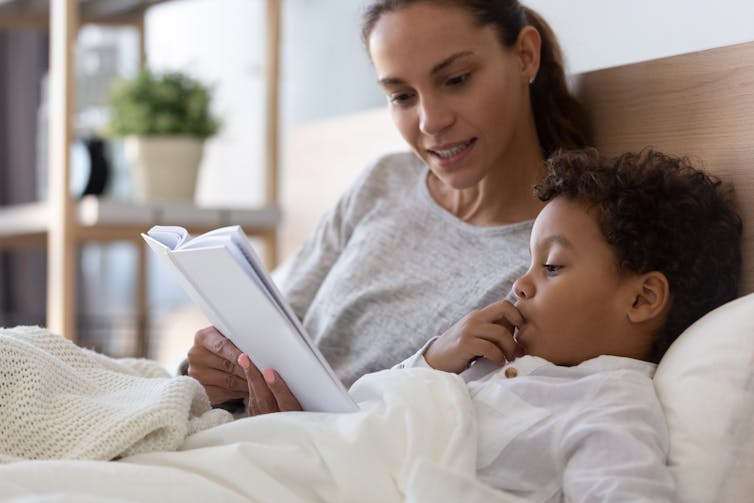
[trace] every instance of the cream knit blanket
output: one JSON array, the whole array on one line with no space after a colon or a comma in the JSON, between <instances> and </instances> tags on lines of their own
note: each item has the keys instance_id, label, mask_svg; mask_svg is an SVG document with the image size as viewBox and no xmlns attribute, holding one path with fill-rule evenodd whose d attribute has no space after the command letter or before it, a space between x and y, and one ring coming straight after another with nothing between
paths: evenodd
<instances>
[{"instance_id":1,"label":"cream knit blanket","mask_svg":"<svg viewBox=\"0 0 754 503\"><path fill-rule=\"evenodd\" d=\"M179 449L187 435L232 420L231 415L224 410L212 410L202 386L190 377L172 377L155 362L136 359L114 359L79 347L64 338L39 327L18 327L11 329L0 329L0 462L36 459L75 459L108 460L139 453Z\"/></svg>"}]
</instances>

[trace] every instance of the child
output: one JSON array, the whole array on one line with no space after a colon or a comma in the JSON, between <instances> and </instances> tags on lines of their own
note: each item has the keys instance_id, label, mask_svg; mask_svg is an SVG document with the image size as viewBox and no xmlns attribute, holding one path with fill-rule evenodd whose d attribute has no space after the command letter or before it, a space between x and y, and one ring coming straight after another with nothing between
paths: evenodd
<instances>
[{"instance_id":1,"label":"child","mask_svg":"<svg viewBox=\"0 0 754 503\"><path fill-rule=\"evenodd\" d=\"M740 245L742 226L729 193L720 182L693 168L686 159L676 158L649 149L608 160L593 150L560 153L549 161L549 174L534 191L546 205L535 221L530 242L531 266L514 284L515 305L505 300L472 312L401 365L405 367L427 366L458 373L466 380L475 405L479 427L478 475L486 483L538 501L664 501L673 499L673 481L665 465L669 434L651 381L656 365L670 344L689 325L712 309L736 297L741 260Z\"/></svg>"}]
</instances>

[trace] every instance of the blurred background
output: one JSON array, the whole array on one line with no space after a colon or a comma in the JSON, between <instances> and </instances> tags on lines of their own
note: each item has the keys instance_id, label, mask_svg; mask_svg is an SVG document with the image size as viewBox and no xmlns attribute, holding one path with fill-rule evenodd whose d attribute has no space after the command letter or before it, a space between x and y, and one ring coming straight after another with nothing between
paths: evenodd
<instances>
[{"instance_id":1,"label":"blurred background","mask_svg":"<svg viewBox=\"0 0 754 503\"><path fill-rule=\"evenodd\" d=\"M360 39L360 13L369 0L171 0L165 1L81 0L81 10L130 4L144 7L143 26L118 24L116 17L82 25L73 41L75 84L69 191L77 201L85 192L104 201L122 202L119 213L157 207L136 197L135 181L120 138L104 134L109 119L108 96L114 81L135 77L143 60L155 72L177 71L195 78L212 90L211 112L222 122L219 132L206 140L192 200L159 207L187 221L205 219L212 208L223 213L266 206L265 164L269 157L266 74L270 69L266 39L269 2L279 2L280 20L276 174L279 180L276 203L282 215L275 225L277 249L267 263L279 264L292 254L326 210L360 170L380 153L405 148L389 122L382 96ZM0 0L0 239L0 298L0 326L46 324L47 253L43 241L17 247L30 206L49 199L49 55L48 2L44 0ZM713 5L704 0L531 0L525 3L539 11L550 23L561 41L569 73L579 73L606 67L754 40L754 3L743 0L720 0ZM146 323L134 303L140 250L133 242L90 240L79 244L76 262L75 340L118 357L144 352L173 370L191 343L194 331L206 323L168 272L146 256ZM95 165L104 158L107 165L107 183L93 190ZM93 156L91 138L101 139L102 157ZM135 332L144 331L148 345L137 345ZM154 223L144 216L144 230Z\"/></svg>"}]
</instances>

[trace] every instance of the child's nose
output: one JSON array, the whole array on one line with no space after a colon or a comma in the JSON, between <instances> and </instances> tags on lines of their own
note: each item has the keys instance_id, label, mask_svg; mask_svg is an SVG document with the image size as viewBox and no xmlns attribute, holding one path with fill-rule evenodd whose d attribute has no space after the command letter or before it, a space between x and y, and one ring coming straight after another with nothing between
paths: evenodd
<instances>
[{"instance_id":1,"label":"child's nose","mask_svg":"<svg viewBox=\"0 0 754 503\"><path fill-rule=\"evenodd\" d=\"M533 289L530 282L526 281L526 276L522 276L515 281L513 285L513 291L518 299L529 299L533 294Z\"/></svg>"}]
</instances>

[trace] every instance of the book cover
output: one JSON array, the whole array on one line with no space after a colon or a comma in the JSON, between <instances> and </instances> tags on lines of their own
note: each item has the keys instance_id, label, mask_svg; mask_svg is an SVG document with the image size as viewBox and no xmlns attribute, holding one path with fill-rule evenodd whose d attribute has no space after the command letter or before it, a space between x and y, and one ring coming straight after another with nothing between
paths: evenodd
<instances>
[{"instance_id":1,"label":"book cover","mask_svg":"<svg viewBox=\"0 0 754 503\"><path fill-rule=\"evenodd\" d=\"M259 369L273 368L280 374L305 411L336 412L350 412L359 409L330 366L310 339L262 265L240 226L223 227L190 239L185 229L174 226L155 226L142 236L149 246L174 272L183 288L214 326L252 359Z\"/></svg>"}]
</instances>

